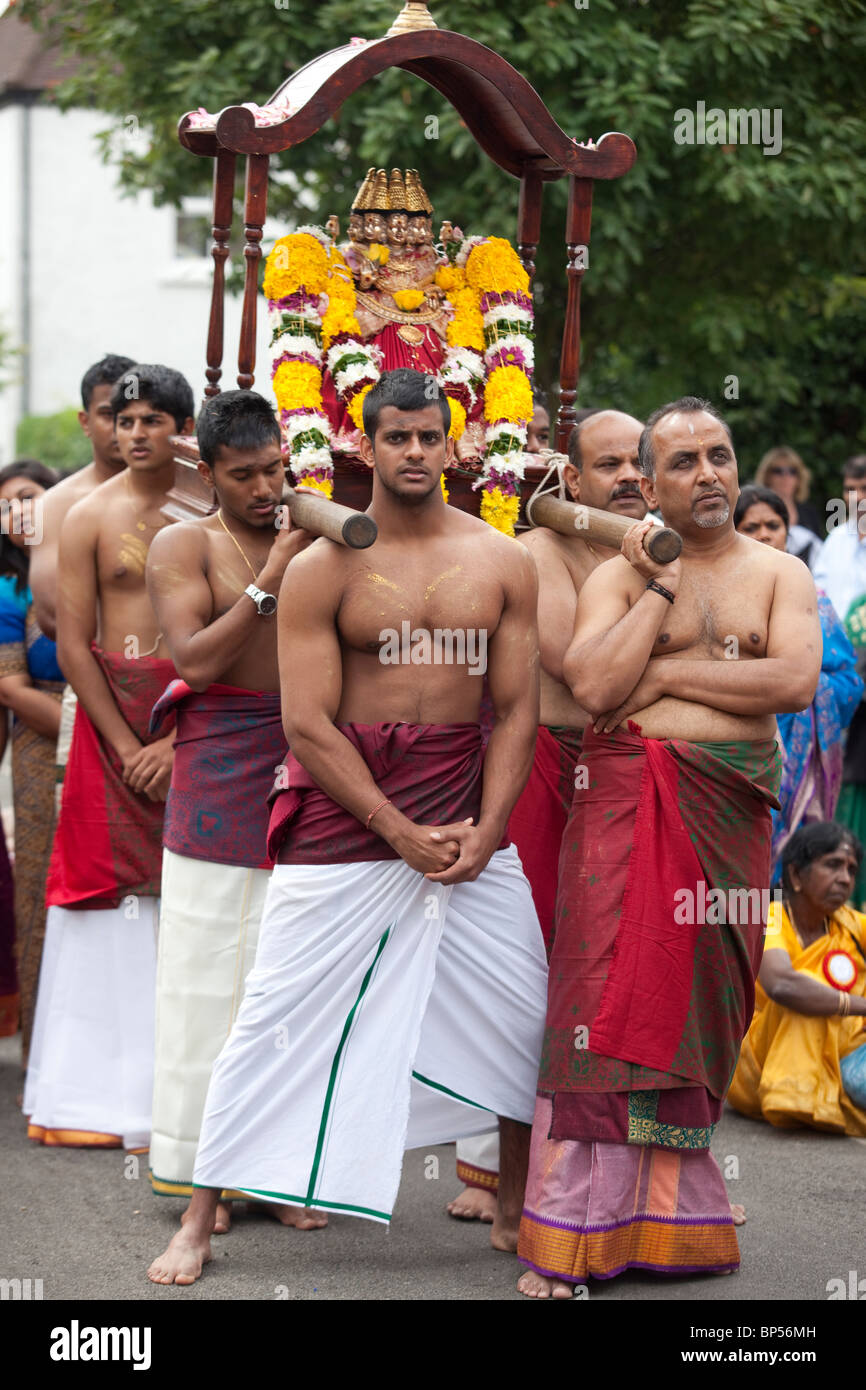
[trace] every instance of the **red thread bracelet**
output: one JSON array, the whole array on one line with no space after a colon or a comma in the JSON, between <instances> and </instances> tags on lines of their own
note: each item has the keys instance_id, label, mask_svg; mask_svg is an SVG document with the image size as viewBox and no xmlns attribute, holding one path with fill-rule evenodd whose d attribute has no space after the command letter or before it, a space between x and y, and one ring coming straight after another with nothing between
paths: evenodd
<instances>
[{"instance_id":1,"label":"red thread bracelet","mask_svg":"<svg viewBox=\"0 0 866 1390\"><path fill-rule=\"evenodd\" d=\"M369 830L373 818L383 807L393 803L387 798L385 798L370 812L367 818L365 828Z\"/></svg>"}]
</instances>

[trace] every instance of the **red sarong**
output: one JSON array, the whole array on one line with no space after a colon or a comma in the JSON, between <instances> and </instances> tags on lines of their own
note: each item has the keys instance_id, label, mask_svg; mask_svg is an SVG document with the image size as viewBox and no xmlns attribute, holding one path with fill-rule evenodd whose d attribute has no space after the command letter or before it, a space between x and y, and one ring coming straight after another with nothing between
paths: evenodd
<instances>
[{"instance_id":1,"label":"red sarong","mask_svg":"<svg viewBox=\"0 0 866 1390\"><path fill-rule=\"evenodd\" d=\"M560 846L574 796L574 772L581 752L582 732L577 730L539 726L533 765L526 787L517 802L509 820L509 833L517 848L530 887L549 956L552 943Z\"/></svg>"},{"instance_id":2,"label":"red sarong","mask_svg":"<svg viewBox=\"0 0 866 1390\"><path fill-rule=\"evenodd\" d=\"M416 824L444 825L462 821L472 815L477 826L480 813L483 760L482 735L478 724L420 725L407 723L367 725L350 723L337 728L360 753L378 787L399 810ZM279 864L320 864L398 860L396 850L327 795L289 751L273 802L268 838L269 853ZM498 848L509 845L507 833Z\"/></svg>"},{"instance_id":3,"label":"red sarong","mask_svg":"<svg viewBox=\"0 0 866 1390\"><path fill-rule=\"evenodd\" d=\"M588 773L589 788L577 791L562 847L546 1036L538 1089L555 1093L551 1137L706 1148L730 1081L754 1004L754 981L762 954L764 919L757 895L769 885L771 819L781 770L776 742L704 744L646 739L633 732L600 736L585 734L582 759ZM724 908L705 909L712 890L720 890ZM739 896L749 889L758 890L754 900Z\"/></svg>"},{"instance_id":4,"label":"red sarong","mask_svg":"<svg viewBox=\"0 0 866 1390\"><path fill-rule=\"evenodd\" d=\"M82 907L117 907L127 895L158 896L160 891L164 803L133 792L122 780L122 762L96 729L80 702L77 707L71 748L64 781L62 802L47 883L47 906ZM155 741L147 732L151 710L158 696L176 673L170 660L150 657L127 658L121 653L107 653L94 646L93 650L121 714L143 744Z\"/></svg>"},{"instance_id":5,"label":"red sarong","mask_svg":"<svg viewBox=\"0 0 866 1390\"><path fill-rule=\"evenodd\" d=\"M158 734L172 710L177 716L177 729L171 787L165 809L163 845L173 853L214 863L264 869L273 867L267 853L268 799L277 769L287 750L282 726L280 693L256 692L216 683L203 692L195 692L182 680L173 681L153 707L150 728Z\"/></svg>"}]
</instances>

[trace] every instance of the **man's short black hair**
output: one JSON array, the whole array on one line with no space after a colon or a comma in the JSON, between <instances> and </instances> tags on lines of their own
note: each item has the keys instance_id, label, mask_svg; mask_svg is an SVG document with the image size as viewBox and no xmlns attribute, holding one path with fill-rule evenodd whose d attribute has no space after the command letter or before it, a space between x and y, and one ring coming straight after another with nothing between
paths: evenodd
<instances>
[{"instance_id":1,"label":"man's short black hair","mask_svg":"<svg viewBox=\"0 0 866 1390\"><path fill-rule=\"evenodd\" d=\"M722 415L707 399L690 396L684 396L659 408L650 415L642 432L638 448L638 465L641 472L648 478L653 478L655 473L655 461L652 437L654 428L661 420L674 413L707 413L724 426L730 443L733 449L733 439L730 427Z\"/></svg>"},{"instance_id":2,"label":"man's short black hair","mask_svg":"<svg viewBox=\"0 0 866 1390\"><path fill-rule=\"evenodd\" d=\"M366 396L363 406L363 421L365 433L373 442L383 408L390 406L402 411L412 411L421 410L435 403L439 406L446 436L451 426L451 412L449 403L435 376L407 368L398 368L382 374L378 382Z\"/></svg>"},{"instance_id":3,"label":"man's short black hair","mask_svg":"<svg viewBox=\"0 0 866 1390\"><path fill-rule=\"evenodd\" d=\"M219 449L223 447L238 449L258 449L272 442L279 448L281 437L280 428L271 405L264 397L252 390L230 390L206 400L199 415L196 428L200 458L213 469Z\"/></svg>"},{"instance_id":4,"label":"man's short black hair","mask_svg":"<svg viewBox=\"0 0 866 1390\"><path fill-rule=\"evenodd\" d=\"M787 533L790 525L787 507L783 499L773 489L755 484L749 484L741 489L734 511L734 526L738 531L743 518L748 510L757 504L762 503L772 508L783 522Z\"/></svg>"},{"instance_id":5,"label":"man's short black hair","mask_svg":"<svg viewBox=\"0 0 866 1390\"><path fill-rule=\"evenodd\" d=\"M81 395L83 410L89 410L95 387L102 385L113 385L121 375L135 365L134 359L110 354L88 368L81 381Z\"/></svg>"},{"instance_id":6,"label":"man's short black hair","mask_svg":"<svg viewBox=\"0 0 866 1390\"><path fill-rule=\"evenodd\" d=\"M576 412L576 422L572 429L568 442L567 449L570 463L581 473L583 462L580 441L581 430L586 421L601 412L602 408L598 407L586 407Z\"/></svg>"},{"instance_id":7,"label":"man's short black hair","mask_svg":"<svg viewBox=\"0 0 866 1390\"><path fill-rule=\"evenodd\" d=\"M155 409L170 415L174 418L177 429L181 430L185 421L195 415L193 392L188 382L180 372L160 364L132 364L116 382L110 400L114 420L131 401L145 401Z\"/></svg>"},{"instance_id":8,"label":"man's short black hair","mask_svg":"<svg viewBox=\"0 0 866 1390\"><path fill-rule=\"evenodd\" d=\"M843 480L847 478L858 481L866 476L866 454L860 454L849 457L844 463L842 472Z\"/></svg>"},{"instance_id":9,"label":"man's short black hair","mask_svg":"<svg viewBox=\"0 0 866 1390\"><path fill-rule=\"evenodd\" d=\"M834 821L819 821L801 826L791 837L783 849L781 857L781 874L783 889L788 892L793 891L790 876L791 868L802 870L818 859L837 850L843 844L850 848L856 860L859 869L863 856L863 848L858 839L851 830Z\"/></svg>"}]
</instances>

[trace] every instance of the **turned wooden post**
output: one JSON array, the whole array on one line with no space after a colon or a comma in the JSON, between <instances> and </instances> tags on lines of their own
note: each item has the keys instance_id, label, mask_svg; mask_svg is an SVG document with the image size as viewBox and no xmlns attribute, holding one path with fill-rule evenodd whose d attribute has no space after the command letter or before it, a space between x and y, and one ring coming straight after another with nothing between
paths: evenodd
<instances>
[{"instance_id":1,"label":"turned wooden post","mask_svg":"<svg viewBox=\"0 0 866 1390\"><path fill-rule=\"evenodd\" d=\"M566 229L568 289L560 368L561 396L556 428L556 449L561 452L567 452L568 440L575 422L575 405L579 372L580 342L580 299L582 278L588 263L593 184L592 180L570 176L569 198Z\"/></svg>"},{"instance_id":2,"label":"turned wooden post","mask_svg":"<svg viewBox=\"0 0 866 1390\"><path fill-rule=\"evenodd\" d=\"M205 397L212 397L220 393L224 339L225 264L229 254L229 245L233 212L233 197L236 156L231 150L219 149L215 161L212 229L213 243L211 252L214 262L212 294L206 353L207 366L206 375L208 383L204 391Z\"/></svg>"},{"instance_id":3,"label":"turned wooden post","mask_svg":"<svg viewBox=\"0 0 866 1390\"><path fill-rule=\"evenodd\" d=\"M543 184L541 178L532 172L525 172L521 180L518 216L518 253L524 268L532 281L536 270L535 257L540 236L541 225Z\"/></svg>"},{"instance_id":4,"label":"turned wooden post","mask_svg":"<svg viewBox=\"0 0 866 1390\"><path fill-rule=\"evenodd\" d=\"M261 241L267 206L267 186L269 158L267 154L248 154L247 159L245 202L245 281L238 358L238 388L251 390L255 379L258 282L258 267L261 256Z\"/></svg>"}]
</instances>

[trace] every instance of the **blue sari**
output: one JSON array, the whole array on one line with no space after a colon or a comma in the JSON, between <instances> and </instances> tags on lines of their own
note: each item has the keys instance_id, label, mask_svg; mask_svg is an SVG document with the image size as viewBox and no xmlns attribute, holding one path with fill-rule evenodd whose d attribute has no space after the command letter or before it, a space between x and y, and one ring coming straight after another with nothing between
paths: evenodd
<instances>
[{"instance_id":1,"label":"blue sari","mask_svg":"<svg viewBox=\"0 0 866 1390\"><path fill-rule=\"evenodd\" d=\"M822 664L815 699L805 711L778 715L777 722L784 749L784 770L779 798L782 810L773 812L772 850L773 860L773 885L779 884L781 878L780 857L785 845L800 825L807 822L833 819L841 785L843 754L842 737L853 717L865 688L857 670L857 657L843 625L826 595L818 589L818 609L823 639Z\"/></svg>"}]
</instances>

